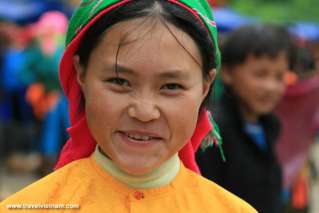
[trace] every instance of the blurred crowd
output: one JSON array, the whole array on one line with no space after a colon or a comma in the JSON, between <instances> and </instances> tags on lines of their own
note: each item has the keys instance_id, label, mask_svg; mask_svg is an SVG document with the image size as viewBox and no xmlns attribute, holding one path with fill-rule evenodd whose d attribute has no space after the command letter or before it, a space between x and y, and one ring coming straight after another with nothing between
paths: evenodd
<instances>
[{"instance_id":1,"label":"blurred crowd","mask_svg":"<svg viewBox=\"0 0 319 213\"><path fill-rule=\"evenodd\" d=\"M68 137L66 130L69 124L66 99L61 91L58 74L59 61L63 52L65 36L68 22L68 18L79 1L31 1L27 4L18 1L12 2L3 1L0 5L1 9L0 16L0 118L0 158L11 172L36 172L41 176L51 171L59 151ZM11 6L9 11L5 9L7 5Z\"/></svg>"},{"instance_id":2,"label":"blurred crowd","mask_svg":"<svg viewBox=\"0 0 319 213\"><path fill-rule=\"evenodd\" d=\"M68 138L68 134L66 130L69 125L67 103L66 99L59 84L58 69L60 59L63 52L65 35L67 28L68 16L65 12L53 11L44 12L35 22L19 24L5 19L0 19L0 155L2 166L11 173L33 173L40 177L49 173L52 169L62 147ZM308 212L311 206L311 186L317 184L319 180L319 163L312 151L318 148L319 118L319 39L308 39L291 33L291 43L288 56L289 70L283 76L286 88L284 93L277 106L273 109L273 113L278 117L282 125L277 144L274 149L283 171L283 191L281 196L287 206L287 212ZM215 99L219 99L220 91L225 90L223 80L220 75L216 85ZM226 42L231 31L220 33L221 46ZM68 4L76 5L79 1L68 1Z\"/></svg>"},{"instance_id":3,"label":"blurred crowd","mask_svg":"<svg viewBox=\"0 0 319 213\"><path fill-rule=\"evenodd\" d=\"M56 11L51 11L43 14L37 22L23 26L10 22L2 21L0 24L0 41L1 73L0 118L1 156L5 158L5 161L9 169L16 172L21 171L30 172L35 171L41 168L45 170L48 165L49 169L60 149L67 137L65 130L68 124L67 104L60 87L58 75L58 68L61 55L63 53L64 37L67 28L68 18L63 13Z\"/></svg>"}]
</instances>

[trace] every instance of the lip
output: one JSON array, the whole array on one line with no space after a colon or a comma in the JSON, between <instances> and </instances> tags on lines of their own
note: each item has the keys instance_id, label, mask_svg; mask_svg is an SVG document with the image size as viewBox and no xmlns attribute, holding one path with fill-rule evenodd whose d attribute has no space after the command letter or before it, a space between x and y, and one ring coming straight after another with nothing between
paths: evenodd
<instances>
[{"instance_id":1,"label":"lip","mask_svg":"<svg viewBox=\"0 0 319 213\"><path fill-rule=\"evenodd\" d=\"M117 131L116 133L119 137L120 141L127 145L129 147L134 149L135 148L146 148L151 147L164 141L164 139L163 138L158 136L158 134L149 132L141 131L137 131L133 130L135 131ZM126 135L128 134L132 134L149 136L153 138L150 140L144 141L140 141L140 142L131 138Z\"/></svg>"},{"instance_id":2,"label":"lip","mask_svg":"<svg viewBox=\"0 0 319 213\"><path fill-rule=\"evenodd\" d=\"M164 138L164 137L157 133L148 131L132 130L125 130L121 131L117 131L122 134L137 135L141 135L148 136L154 138L156 138L158 140L163 140Z\"/></svg>"}]
</instances>

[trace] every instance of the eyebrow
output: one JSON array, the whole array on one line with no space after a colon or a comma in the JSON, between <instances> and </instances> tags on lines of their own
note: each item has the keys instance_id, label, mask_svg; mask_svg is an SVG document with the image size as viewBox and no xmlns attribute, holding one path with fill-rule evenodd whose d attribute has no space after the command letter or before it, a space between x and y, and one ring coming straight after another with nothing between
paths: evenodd
<instances>
[{"instance_id":1,"label":"eyebrow","mask_svg":"<svg viewBox=\"0 0 319 213\"><path fill-rule=\"evenodd\" d=\"M168 79L182 79L186 80L190 78L189 74L184 71L176 69L173 70L166 70L161 72L158 76L158 78L170 80ZM113 64L109 66L107 66L107 70L110 70L117 71L117 73L121 74L125 74L133 76L136 76L136 72L132 69L123 65L119 64Z\"/></svg>"}]
</instances>

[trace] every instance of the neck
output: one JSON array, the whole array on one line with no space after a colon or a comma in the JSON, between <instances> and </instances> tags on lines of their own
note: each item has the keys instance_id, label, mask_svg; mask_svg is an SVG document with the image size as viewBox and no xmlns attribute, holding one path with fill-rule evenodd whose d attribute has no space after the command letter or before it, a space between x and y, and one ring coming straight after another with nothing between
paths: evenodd
<instances>
[{"instance_id":1,"label":"neck","mask_svg":"<svg viewBox=\"0 0 319 213\"><path fill-rule=\"evenodd\" d=\"M154 169L152 172L139 176L135 176L127 173L121 170L118 166L114 164L114 162L102 153L98 146L97 147L93 155L95 160L100 167L112 176L121 182L131 187L136 188L144 189L151 188L155 188L167 185L174 179L179 171L180 167L180 161L177 154L165 162L158 168Z\"/></svg>"},{"instance_id":2,"label":"neck","mask_svg":"<svg viewBox=\"0 0 319 213\"><path fill-rule=\"evenodd\" d=\"M258 121L258 116L259 118L258 114L253 112L253 111L243 107L240 107L240 110L243 117L246 122L255 123L259 122Z\"/></svg>"}]
</instances>

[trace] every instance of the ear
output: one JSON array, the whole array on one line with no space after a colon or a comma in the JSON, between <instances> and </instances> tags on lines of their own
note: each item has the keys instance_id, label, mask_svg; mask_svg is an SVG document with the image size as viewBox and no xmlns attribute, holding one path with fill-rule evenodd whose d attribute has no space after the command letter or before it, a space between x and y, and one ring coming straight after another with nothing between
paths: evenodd
<instances>
[{"instance_id":1,"label":"ear","mask_svg":"<svg viewBox=\"0 0 319 213\"><path fill-rule=\"evenodd\" d=\"M73 63L76 71L77 79L78 84L82 87L81 88L83 87L85 80L85 74L83 65L80 64L80 59L78 55L75 55L73 58Z\"/></svg>"},{"instance_id":2,"label":"ear","mask_svg":"<svg viewBox=\"0 0 319 213\"><path fill-rule=\"evenodd\" d=\"M205 98L209 92L210 89L212 84L215 79L216 75L216 69L211 69L208 74L208 77L204 80L203 95L204 95L203 97Z\"/></svg>"},{"instance_id":3,"label":"ear","mask_svg":"<svg viewBox=\"0 0 319 213\"><path fill-rule=\"evenodd\" d=\"M221 74L222 82L227 85L231 85L232 81L232 76L231 72L232 72L231 68L228 66L224 65L223 67L222 65Z\"/></svg>"}]
</instances>

